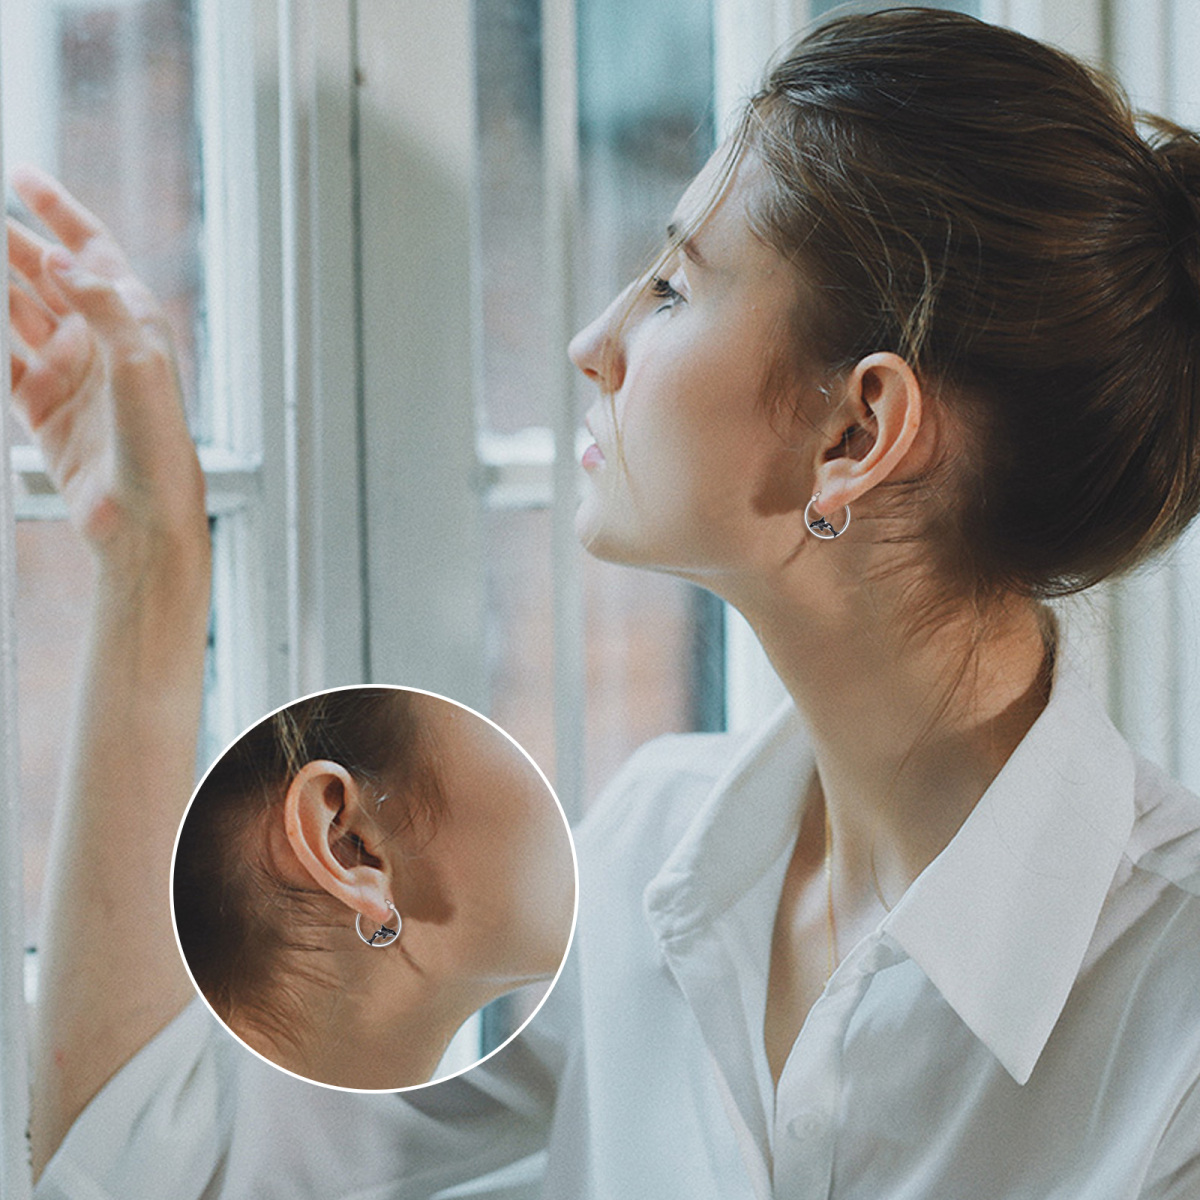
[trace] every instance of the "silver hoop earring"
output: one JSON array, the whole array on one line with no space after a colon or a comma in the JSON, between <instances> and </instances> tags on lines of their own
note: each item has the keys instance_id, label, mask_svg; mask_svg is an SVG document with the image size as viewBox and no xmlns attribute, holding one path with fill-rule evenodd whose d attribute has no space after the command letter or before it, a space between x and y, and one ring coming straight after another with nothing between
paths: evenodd
<instances>
[{"instance_id":1,"label":"silver hoop earring","mask_svg":"<svg viewBox=\"0 0 1200 1200\"><path fill-rule=\"evenodd\" d=\"M807 527L814 536L823 540L833 540L845 532L850 523L851 516L849 506L844 506L845 520L841 529L835 529L828 519L819 515L810 518L811 511L820 495L819 491L811 499L805 509L804 518Z\"/></svg>"},{"instance_id":2,"label":"silver hoop earring","mask_svg":"<svg viewBox=\"0 0 1200 1200\"><path fill-rule=\"evenodd\" d=\"M364 933L362 925L362 913L356 914L355 926L358 936L364 943L373 948L380 948L388 946L399 940L402 926L402 922L397 909L391 900L386 900L387 906L394 916L394 926L385 922L369 936Z\"/></svg>"}]
</instances>

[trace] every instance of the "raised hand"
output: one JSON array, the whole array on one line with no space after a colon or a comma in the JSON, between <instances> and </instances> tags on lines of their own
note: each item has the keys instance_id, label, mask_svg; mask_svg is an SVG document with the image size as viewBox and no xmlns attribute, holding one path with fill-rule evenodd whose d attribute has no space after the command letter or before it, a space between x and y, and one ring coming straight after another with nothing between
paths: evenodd
<instances>
[{"instance_id":1,"label":"raised hand","mask_svg":"<svg viewBox=\"0 0 1200 1200\"><path fill-rule=\"evenodd\" d=\"M171 847L191 786L200 713L208 610L210 556L202 474L183 413L177 372L162 311L101 223L49 176L26 168L13 181L18 193L60 244L49 242L13 221L9 226L13 398L42 448L50 477L66 500L71 520L95 550L97 565L89 631L47 869L39 949L39 998L33 1017L31 1141L35 1171L40 1171L90 1097L186 1004L192 992L175 947L168 902Z\"/></svg>"},{"instance_id":2,"label":"raised hand","mask_svg":"<svg viewBox=\"0 0 1200 1200\"><path fill-rule=\"evenodd\" d=\"M207 540L202 475L183 412L178 377L165 318L154 296L135 276L109 231L56 181L34 168L21 168L12 179L16 192L62 244L49 243L14 221L9 220L10 318L13 332L12 377L14 402L42 448L49 476L66 501L71 521L102 557L125 561Z\"/></svg>"}]
</instances>

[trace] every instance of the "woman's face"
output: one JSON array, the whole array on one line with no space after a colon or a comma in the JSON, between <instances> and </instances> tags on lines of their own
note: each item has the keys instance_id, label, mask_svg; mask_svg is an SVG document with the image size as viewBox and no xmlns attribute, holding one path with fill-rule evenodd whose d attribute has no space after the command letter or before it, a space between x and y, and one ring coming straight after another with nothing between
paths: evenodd
<instances>
[{"instance_id":1,"label":"woman's face","mask_svg":"<svg viewBox=\"0 0 1200 1200\"><path fill-rule=\"evenodd\" d=\"M405 921L402 941L418 964L436 971L441 978L500 992L528 981L549 978L556 972L566 951L574 912L574 863L566 824L545 780L512 741L480 716L434 696L416 696L415 701L429 743L443 807L430 840L395 863L396 903Z\"/></svg>"},{"instance_id":2,"label":"woman's face","mask_svg":"<svg viewBox=\"0 0 1200 1200\"><path fill-rule=\"evenodd\" d=\"M787 332L796 294L796 273L749 227L748 210L759 169L753 159L742 161L723 195L690 240L672 256L626 310L637 282L570 343L571 360L602 390L585 418L596 443L583 454L589 484L577 516L577 531L584 545L598 557L674 571L703 581L746 566L777 540L782 517L789 528L782 544L795 548L811 475L795 442L764 396L766 378ZM702 210L719 176L720 150L684 194L671 223L683 228Z\"/></svg>"}]
</instances>

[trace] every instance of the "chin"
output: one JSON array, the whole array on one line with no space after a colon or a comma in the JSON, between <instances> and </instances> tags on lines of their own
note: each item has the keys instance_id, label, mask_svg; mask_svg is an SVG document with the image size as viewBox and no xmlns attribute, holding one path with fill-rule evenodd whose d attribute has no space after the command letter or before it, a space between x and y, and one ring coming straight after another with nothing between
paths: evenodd
<instances>
[{"instance_id":1,"label":"chin","mask_svg":"<svg viewBox=\"0 0 1200 1200\"><path fill-rule=\"evenodd\" d=\"M615 529L610 525L585 523L577 520L576 531L583 549L592 557L612 564L691 578L691 573L676 562L673 554L665 553L662 547L647 546L646 538Z\"/></svg>"},{"instance_id":2,"label":"chin","mask_svg":"<svg viewBox=\"0 0 1200 1200\"><path fill-rule=\"evenodd\" d=\"M597 559L618 564L639 567L654 567L654 557L648 550L645 523L632 501L622 480L611 475L612 468L606 465L597 470L588 472L582 498L575 515L575 531L583 549Z\"/></svg>"},{"instance_id":3,"label":"chin","mask_svg":"<svg viewBox=\"0 0 1200 1200\"><path fill-rule=\"evenodd\" d=\"M582 499L575 515L575 531L581 545L589 554L598 559L623 565L640 566L646 565L645 538L640 532L636 514L630 512L627 498L619 492L615 493L604 485L611 482L600 473L599 478L589 474Z\"/></svg>"},{"instance_id":4,"label":"chin","mask_svg":"<svg viewBox=\"0 0 1200 1200\"><path fill-rule=\"evenodd\" d=\"M620 503L625 497L606 498L593 483L586 493L575 515L575 531L583 549L593 557L606 562L675 575L701 583L711 568L712 548L696 538L695 526L703 523L698 520L683 528L665 518L661 521L644 521L628 502Z\"/></svg>"},{"instance_id":5,"label":"chin","mask_svg":"<svg viewBox=\"0 0 1200 1200\"><path fill-rule=\"evenodd\" d=\"M620 546L620 539L614 538L604 519L599 498L593 489L583 500L575 515L575 531L582 548L594 557L605 561L622 562L628 561Z\"/></svg>"},{"instance_id":6,"label":"chin","mask_svg":"<svg viewBox=\"0 0 1200 1200\"><path fill-rule=\"evenodd\" d=\"M577 532L582 548L593 558L610 563L638 568L657 569L664 569L646 556L638 544L632 539L620 537L605 529L580 529L577 525Z\"/></svg>"}]
</instances>

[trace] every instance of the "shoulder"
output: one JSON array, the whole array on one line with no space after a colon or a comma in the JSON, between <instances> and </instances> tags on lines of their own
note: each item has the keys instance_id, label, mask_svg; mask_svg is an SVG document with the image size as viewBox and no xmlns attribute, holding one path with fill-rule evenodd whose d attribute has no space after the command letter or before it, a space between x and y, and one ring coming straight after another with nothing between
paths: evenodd
<instances>
[{"instance_id":1,"label":"shoulder","mask_svg":"<svg viewBox=\"0 0 1200 1200\"><path fill-rule=\"evenodd\" d=\"M1128 849L1128 865L1116 896L1119 902L1113 909L1125 917L1117 921L1126 941L1142 948L1146 967L1137 987L1148 996L1153 995L1159 1009L1170 1013L1181 1039L1188 1029L1195 1071L1200 1076L1200 960L1195 952L1200 943L1200 799L1150 762L1137 759L1135 802L1136 813Z\"/></svg>"},{"instance_id":2,"label":"shoulder","mask_svg":"<svg viewBox=\"0 0 1200 1200\"><path fill-rule=\"evenodd\" d=\"M660 863L679 840L702 804L745 743L745 734L670 734L653 740L637 750L599 795L575 833L581 858L618 858L627 863L645 863L651 870Z\"/></svg>"},{"instance_id":3,"label":"shoulder","mask_svg":"<svg viewBox=\"0 0 1200 1200\"><path fill-rule=\"evenodd\" d=\"M1195 952L1200 943L1200 799L1153 764L1139 757L1135 759L1134 818L1124 859L1101 912L1084 974L1107 993L1115 1031L1107 1053L1118 1053L1117 1027L1133 1057L1128 1069L1133 1072L1151 1067L1166 1095L1178 1098L1200 1085L1200 960Z\"/></svg>"},{"instance_id":4,"label":"shoulder","mask_svg":"<svg viewBox=\"0 0 1200 1200\"><path fill-rule=\"evenodd\" d=\"M1155 877L1171 886L1181 900L1185 895L1200 901L1200 798L1174 780L1152 762L1140 757L1136 759L1135 818L1129 846L1129 856L1135 869Z\"/></svg>"},{"instance_id":5,"label":"shoulder","mask_svg":"<svg viewBox=\"0 0 1200 1200\"><path fill-rule=\"evenodd\" d=\"M1129 1045L1127 1062L1115 1073L1139 1082L1138 1106L1154 1114L1157 1142L1143 1195L1167 1198L1200 1195L1200 975L1200 798L1144 758L1136 759L1135 818L1130 838L1127 871L1110 910L1120 931L1105 959L1129 959L1128 969L1114 971L1123 1001L1121 1025ZM1167 1100L1159 1112L1150 1099L1157 1091Z\"/></svg>"},{"instance_id":6,"label":"shoulder","mask_svg":"<svg viewBox=\"0 0 1200 1200\"><path fill-rule=\"evenodd\" d=\"M1143 993L1143 1014L1150 1019L1166 1011L1181 1019L1188 1013L1197 1065L1200 1070L1200 962L1194 950L1200 943L1200 799L1148 760L1135 755L1134 814L1124 853L1096 927L1087 962L1112 969L1123 963L1126 995L1131 988ZM1145 1002L1153 994L1156 1003Z\"/></svg>"},{"instance_id":7,"label":"shoulder","mask_svg":"<svg viewBox=\"0 0 1200 1200\"><path fill-rule=\"evenodd\" d=\"M40 1180L36 1195L124 1195L157 1194L184 1197L198 1196L219 1169L232 1133L233 1102L230 1089L235 1065L233 1040L223 1033L198 997L120 1070L79 1115Z\"/></svg>"}]
</instances>

